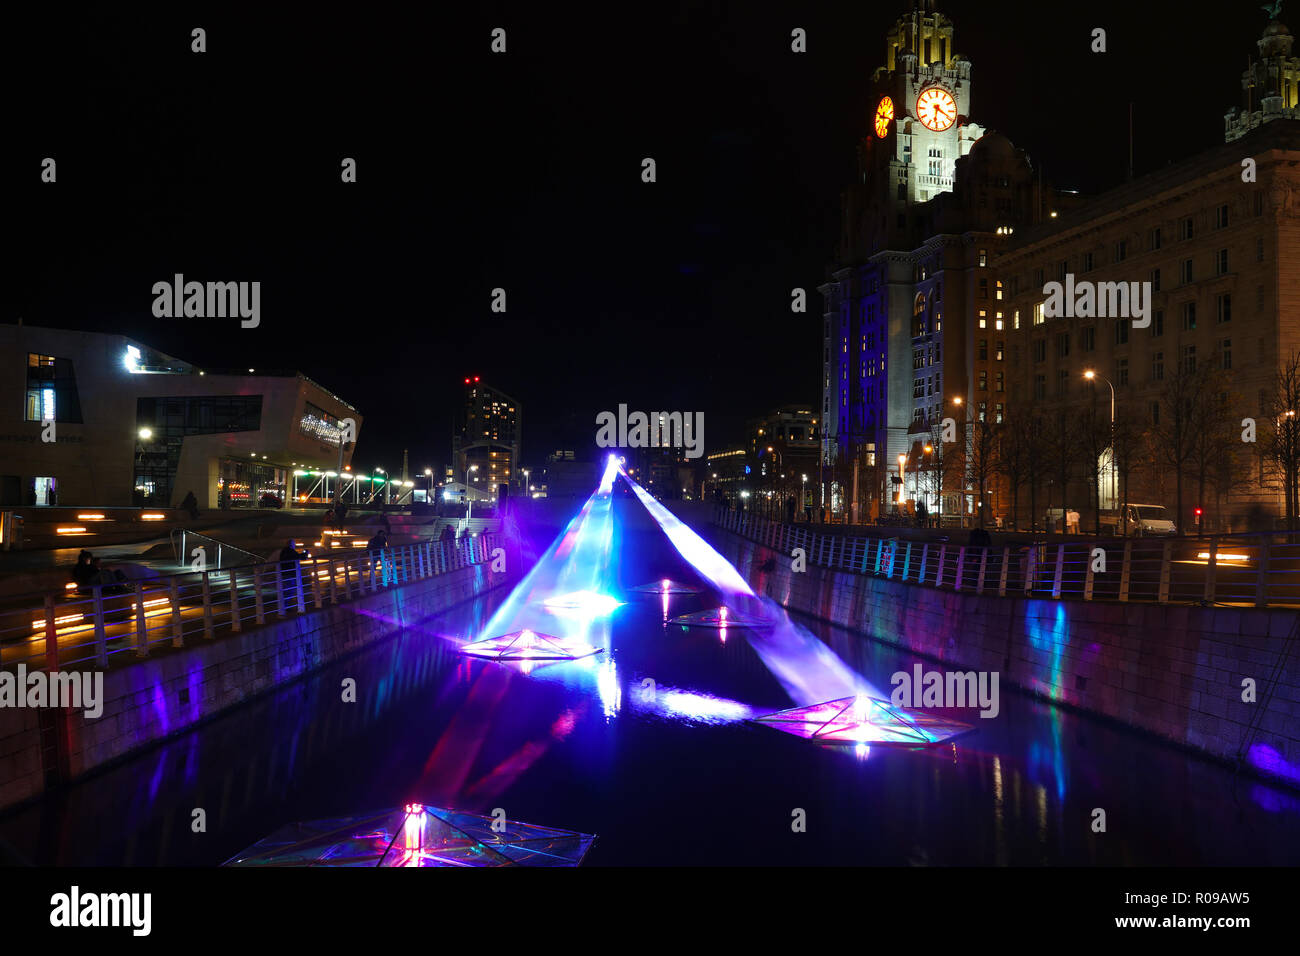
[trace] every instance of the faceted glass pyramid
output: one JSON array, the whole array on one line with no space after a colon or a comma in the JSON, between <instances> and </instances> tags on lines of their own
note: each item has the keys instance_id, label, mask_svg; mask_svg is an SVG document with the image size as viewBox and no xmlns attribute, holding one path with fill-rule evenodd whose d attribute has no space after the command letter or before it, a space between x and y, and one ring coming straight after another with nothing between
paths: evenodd
<instances>
[{"instance_id":1,"label":"faceted glass pyramid","mask_svg":"<svg viewBox=\"0 0 1300 956\"><path fill-rule=\"evenodd\" d=\"M592 835L417 804L407 806L354 817L337 818L288 824L225 862L223 866L325 866L348 867L485 866L579 866L596 837Z\"/></svg>"},{"instance_id":2,"label":"faceted glass pyramid","mask_svg":"<svg viewBox=\"0 0 1300 956\"><path fill-rule=\"evenodd\" d=\"M829 744L888 744L925 745L939 743L974 729L972 725L934 715L908 711L894 705L888 700L865 696L850 697L779 711L753 720L797 736Z\"/></svg>"},{"instance_id":3,"label":"faceted glass pyramid","mask_svg":"<svg viewBox=\"0 0 1300 956\"><path fill-rule=\"evenodd\" d=\"M729 628L759 627L769 623L761 619L742 614L724 606L685 614L670 619L669 623L691 626Z\"/></svg>"},{"instance_id":4,"label":"faceted glass pyramid","mask_svg":"<svg viewBox=\"0 0 1300 956\"><path fill-rule=\"evenodd\" d=\"M599 653L603 649L579 640L538 633L527 629L462 645L458 649L463 654L496 660L566 660L584 657Z\"/></svg>"},{"instance_id":5,"label":"faceted glass pyramid","mask_svg":"<svg viewBox=\"0 0 1300 956\"><path fill-rule=\"evenodd\" d=\"M702 592L701 588L693 586L665 578L661 580L651 582L629 589L636 592L662 594L689 594Z\"/></svg>"}]
</instances>

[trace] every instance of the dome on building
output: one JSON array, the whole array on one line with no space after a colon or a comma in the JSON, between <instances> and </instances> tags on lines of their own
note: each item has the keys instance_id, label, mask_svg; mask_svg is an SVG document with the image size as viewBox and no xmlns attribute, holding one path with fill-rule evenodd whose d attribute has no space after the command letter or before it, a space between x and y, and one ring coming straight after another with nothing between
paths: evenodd
<instances>
[{"instance_id":1,"label":"dome on building","mask_svg":"<svg viewBox=\"0 0 1300 956\"><path fill-rule=\"evenodd\" d=\"M1263 33L1263 37L1286 36L1291 36L1291 33L1287 27L1279 21L1273 20L1268 25Z\"/></svg>"},{"instance_id":2,"label":"dome on building","mask_svg":"<svg viewBox=\"0 0 1300 956\"><path fill-rule=\"evenodd\" d=\"M981 159L994 162L1014 159L1018 151L1010 139L1001 133L993 132L988 132L977 140L970 149L969 157L973 159Z\"/></svg>"}]
</instances>

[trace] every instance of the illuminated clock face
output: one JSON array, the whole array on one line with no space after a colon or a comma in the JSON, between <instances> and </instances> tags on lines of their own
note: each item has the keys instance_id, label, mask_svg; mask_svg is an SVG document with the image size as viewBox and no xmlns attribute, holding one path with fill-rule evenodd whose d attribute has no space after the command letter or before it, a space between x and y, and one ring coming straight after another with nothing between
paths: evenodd
<instances>
[{"instance_id":1,"label":"illuminated clock face","mask_svg":"<svg viewBox=\"0 0 1300 956\"><path fill-rule=\"evenodd\" d=\"M875 113L874 126L876 135L881 139L885 138L895 117L894 105L892 99L887 96L882 98Z\"/></svg>"},{"instance_id":2,"label":"illuminated clock face","mask_svg":"<svg viewBox=\"0 0 1300 956\"><path fill-rule=\"evenodd\" d=\"M916 103L916 115L925 126L933 131L940 132L949 128L955 123L957 115L955 101L951 94L939 87L931 87L921 92Z\"/></svg>"}]
</instances>

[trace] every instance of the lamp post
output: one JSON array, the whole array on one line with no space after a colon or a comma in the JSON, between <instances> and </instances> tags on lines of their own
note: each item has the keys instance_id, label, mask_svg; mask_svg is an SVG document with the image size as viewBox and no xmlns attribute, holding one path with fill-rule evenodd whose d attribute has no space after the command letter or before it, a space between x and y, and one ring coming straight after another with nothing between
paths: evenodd
<instances>
[{"instance_id":1,"label":"lamp post","mask_svg":"<svg viewBox=\"0 0 1300 956\"><path fill-rule=\"evenodd\" d=\"M384 484L385 491L387 496L387 482L386 478L387 472L383 469L377 467L373 469L372 475L372 481L374 480L373 475L378 474L385 475ZM371 500L373 501L377 494L372 487L372 491Z\"/></svg>"},{"instance_id":2,"label":"lamp post","mask_svg":"<svg viewBox=\"0 0 1300 956\"><path fill-rule=\"evenodd\" d=\"M807 502L807 494L806 487L808 479L808 475L804 472L801 476L801 492L800 507L799 509L802 513L808 507Z\"/></svg>"},{"instance_id":3,"label":"lamp post","mask_svg":"<svg viewBox=\"0 0 1300 956\"><path fill-rule=\"evenodd\" d=\"M964 409L964 398L959 395L952 398L953 405L966 412L963 421L961 467L962 471L961 482L963 503L967 497L966 493L969 488L970 460L972 450L967 435L967 428L971 423L969 412ZM960 516L961 527L965 527L965 503ZM981 493L979 507L979 514L982 522L983 510L983 498Z\"/></svg>"},{"instance_id":4,"label":"lamp post","mask_svg":"<svg viewBox=\"0 0 1300 956\"><path fill-rule=\"evenodd\" d=\"M901 513L903 509L905 490L905 486L904 482L905 478L905 468L906 454L901 452L898 456L899 476L899 490L897 498L897 510Z\"/></svg>"},{"instance_id":5,"label":"lamp post","mask_svg":"<svg viewBox=\"0 0 1300 956\"><path fill-rule=\"evenodd\" d=\"M1112 508L1118 508L1117 473L1117 464L1114 444L1115 438L1115 405L1116 401L1114 385L1106 378L1097 374L1094 370L1085 370L1084 379L1091 381L1098 377L1107 383L1110 389L1111 400L1110 409L1110 447L1111 459L1110 464L1112 499Z\"/></svg>"},{"instance_id":6,"label":"lamp post","mask_svg":"<svg viewBox=\"0 0 1300 956\"><path fill-rule=\"evenodd\" d=\"M525 479L524 484L525 497L529 497L530 485L529 483L530 469L521 469Z\"/></svg>"},{"instance_id":7,"label":"lamp post","mask_svg":"<svg viewBox=\"0 0 1300 956\"><path fill-rule=\"evenodd\" d=\"M467 521L472 515L472 499L470 495L470 473L478 469L478 465L469 465L466 470L466 500L467 510L466 515Z\"/></svg>"},{"instance_id":8,"label":"lamp post","mask_svg":"<svg viewBox=\"0 0 1300 956\"><path fill-rule=\"evenodd\" d=\"M924 458L921 464L919 464L915 474L917 499L921 499L919 483L921 467L924 463ZM933 451L933 446L927 443L923 449L923 455L931 455ZM929 510L928 497L928 490L925 502L927 506L927 519Z\"/></svg>"}]
</instances>

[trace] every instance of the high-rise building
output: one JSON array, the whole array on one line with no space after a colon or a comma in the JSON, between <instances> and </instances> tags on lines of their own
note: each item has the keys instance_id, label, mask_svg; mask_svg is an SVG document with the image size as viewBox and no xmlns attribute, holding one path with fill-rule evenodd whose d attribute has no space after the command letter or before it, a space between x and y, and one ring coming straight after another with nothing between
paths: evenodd
<instances>
[{"instance_id":1,"label":"high-rise building","mask_svg":"<svg viewBox=\"0 0 1300 956\"><path fill-rule=\"evenodd\" d=\"M496 497L500 485L508 485L510 494L521 494L525 491L523 474L519 467L521 450L522 408L519 402L497 389L482 383L479 376L465 376L464 393L453 432L452 447L456 483L469 481L469 486L476 490L475 501L481 495Z\"/></svg>"}]
</instances>

